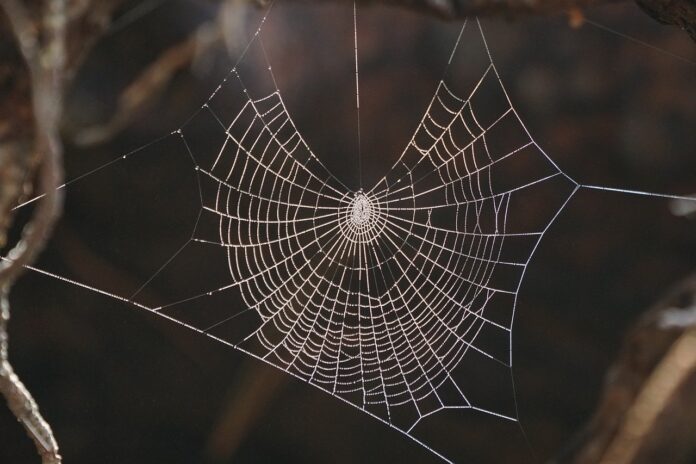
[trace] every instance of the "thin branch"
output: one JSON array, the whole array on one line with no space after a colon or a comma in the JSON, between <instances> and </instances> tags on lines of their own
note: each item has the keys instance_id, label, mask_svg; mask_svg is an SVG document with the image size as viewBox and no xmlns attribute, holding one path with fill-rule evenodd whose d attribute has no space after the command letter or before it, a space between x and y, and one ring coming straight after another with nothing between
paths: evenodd
<instances>
[{"instance_id":1,"label":"thin branch","mask_svg":"<svg viewBox=\"0 0 696 464\"><path fill-rule=\"evenodd\" d=\"M693 456L695 449L693 438L693 425L696 420L696 397L689 385L696 383L696 275L685 281L652 309L645 313L626 337L619 355L609 371L603 393L593 418L572 446L553 463L598 464L627 464L635 462L650 462L650 456L657 450L665 457L664 462L678 462L673 456Z\"/></svg>"},{"instance_id":2,"label":"thin branch","mask_svg":"<svg viewBox=\"0 0 696 464\"><path fill-rule=\"evenodd\" d=\"M617 2L622 0L360 0L365 4L388 4L412 9L446 19L459 19L469 16L492 16L515 17L526 15L541 15L559 13L571 13L591 6ZM635 0L639 7L655 20L663 24L676 26L684 30L696 41L696 2L692 0Z\"/></svg>"},{"instance_id":3,"label":"thin branch","mask_svg":"<svg viewBox=\"0 0 696 464\"><path fill-rule=\"evenodd\" d=\"M46 195L37 208L30 223L24 228L21 239L0 263L0 391L6 399L10 409L22 424L33 441L44 464L56 464L61 462L57 444L51 428L41 415L37 405L30 393L15 373L8 359L8 343L7 326L10 316L8 293L12 285L24 270L26 265L31 264L44 247L62 210L62 193L56 189L63 180L62 161L62 148L58 132L58 126L62 109L62 79L65 62L66 0L47 0L42 25L46 40L40 44L24 5L15 0L3 0L3 6L29 69L32 85L32 103L34 114L36 137L36 150L40 156L39 185Z\"/></svg>"},{"instance_id":4,"label":"thin branch","mask_svg":"<svg viewBox=\"0 0 696 464\"><path fill-rule=\"evenodd\" d=\"M58 127L62 106L62 69L65 62L65 0L49 0L44 22L46 27L47 41L46 46L38 46L38 42L25 38L31 36L32 24L27 22L28 16L22 4L14 0L3 0L3 4L14 33L20 43L21 50L29 67L32 80L33 96L32 100L36 129L36 149L40 157L39 186L46 195L35 212L32 221L25 227L21 239L0 264L0 288L7 290L24 270L24 266L33 262L46 243L62 209L62 192L56 189L63 181L62 148L58 133Z\"/></svg>"},{"instance_id":5,"label":"thin branch","mask_svg":"<svg viewBox=\"0 0 696 464\"><path fill-rule=\"evenodd\" d=\"M207 54L210 50L222 43L230 53L235 52L245 38L241 32L244 28L244 16L238 8L239 0L226 0L221 3L216 17L197 27L193 33L167 48L157 57L127 86L118 99L118 106L112 117L106 123L81 129L73 136L73 142L81 146L87 146L102 143L110 139L125 128L140 114L147 110L159 98L175 76L180 72L196 66L196 61Z\"/></svg>"},{"instance_id":6,"label":"thin branch","mask_svg":"<svg viewBox=\"0 0 696 464\"><path fill-rule=\"evenodd\" d=\"M25 428L35 444L38 452L42 459L43 464L58 464L62 461L58 451L58 446L49 424L44 420L32 395L17 376L8 360L8 345L7 326L10 316L10 310L8 296L6 291L0 291L0 391L6 399L10 411L15 415Z\"/></svg>"},{"instance_id":7,"label":"thin branch","mask_svg":"<svg viewBox=\"0 0 696 464\"><path fill-rule=\"evenodd\" d=\"M648 441L648 437L659 427L658 420L660 414L664 412L680 388L693 373L696 369L696 329L690 329L680 336L674 343L662 361L656 368L636 398L635 402L627 412L618 433L605 452L599 464L626 464L635 462L641 447Z\"/></svg>"},{"instance_id":8,"label":"thin branch","mask_svg":"<svg viewBox=\"0 0 696 464\"><path fill-rule=\"evenodd\" d=\"M430 14L446 19L462 19L468 16L490 16L495 15L499 16L516 17L521 15L542 14L548 14L568 11L574 8L583 8L598 4L604 4L616 0L475 0L360 0L364 4L385 4L409 8L423 13Z\"/></svg>"}]
</instances>

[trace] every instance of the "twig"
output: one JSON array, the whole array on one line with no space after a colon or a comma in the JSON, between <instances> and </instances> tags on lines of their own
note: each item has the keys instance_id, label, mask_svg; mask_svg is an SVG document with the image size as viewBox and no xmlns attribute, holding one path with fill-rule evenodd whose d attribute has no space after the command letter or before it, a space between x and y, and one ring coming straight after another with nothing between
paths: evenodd
<instances>
[{"instance_id":1,"label":"twig","mask_svg":"<svg viewBox=\"0 0 696 464\"><path fill-rule=\"evenodd\" d=\"M361 0L367 4L390 4L406 7L447 19L456 19L468 16L493 16L516 17L522 15L538 15L569 12L575 12L590 6L621 1L618 0L447 0ZM676 26L684 30L696 41L696 3L692 0L635 0L639 7L655 20L663 24Z\"/></svg>"},{"instance_id":2,"label":"twig","mask_svg":"<svg viewBox=\"0 0 696 464\"><path fill-rule=\"evenodd\" d=\"M605 4L613 0L501 0L497 1L477 0L360 0L365 4L386 4L408 8L447 19L460 19L470 16L487 16L492 15L512 17L534 14L549 14L569 11L573 8L583 8L597 4Z\"/></svg>"},{"instance_id":3,"label":"twig","mask_svg":"<svg viewBox=\"0 0 696 464\"><path fill-rule=\"evenodd\" d=\"M24 229L21 240L7 255L8 260L0 262L0 286L6 291L22 273L25 266L33 262L44 246L62 209L62 192L56 189L63 180L62 159L62 148L58 133L58 127L62 106L62 68L64 64L65 42L65 0L49 0L45 18L47 45L42 47L34 40L30 38L32 28L23 6L15 0L3 0L3 4L11 25L30 70L33 94L32 102L36 127L36 148L40 157L39 177L41 190L45 193L44 199L36 210L32 221Z\"/></svg>"},{"instance_id":4,"label":"twig","mask_svg":"<svg viewBox=\"0 0 696 464\"><path fill-rule=\"evenodd\" d=\"M58 451L58 446L49 424L44 420L32 395L17 376L8 360L8 345L7 326L10 316L10 310L8 296L6 291L1 291L0 296L0 391L6 399L10 411L15 415L25 428L35 444L44 464L58 464L62 461Z\"/></svg>"},{"instance_id":5,"label":"twig","mask_svg":"<svg viewBox=\"0 0 696 464\"><path fill-rule=\"evenodd\" d=\"M40 43L24 6L16 0L3 0L2 4L29 70L32 84L32 102L34 114L36 137L36 149L40 157L39 181L40 187L46 195L37 208L31 222L24 228L21 239L0 264L0 302L2 314L0 320L0 391L6 399L11 411L23 425L35 444L44 464L55 464L61 462L57 444L51 428L41 415L30 393L17 376L8 360L8 345L7 326L10 316L8 293L12 285L24 270L24 266L32 263L44 246L62 209L62 193L56 189L62 181L62 149L58 132L58 126L62 108L62 79L65 57L66 0L47 0L42 24L46 39Z\"/></svg>"},{"instance_id":6,"label":"twig","mask_svg":"<svg viewBox=\"0 0 696 464\"><path fill-rule=\"evenodd\" d=\"M232 53L243 40L240 32L243 28L244 15L240 11L239 6L244 4L238 0L225 0L221 4L215 18L203 23L190 35L166 49L145 68L127 87L121 94L118 101L118 106L111 119L105 123L81 129L73 137L73 142L81 146L100 144L110 139L126 127L139 115L150 107L176 75L183 70L194 67L199 58L221 43Z\"/></svg>"},{"instance_id":7,"label":"twig","mask_svg":"<svg viewBox=\"0 0 696 464\"><path fill-rule=\"evenodd\" d=\"M674 456L693 456L694 448L692 425L696 419L694 406L696 399L690 386L696 379L696 275L680 284L674 291L643 316L625 338L623 348L607 376L607 382L594 417L578 437L578 441L553 463L598 464L625 464L637 462L651 462L650 456L658 449L665 462L677 462Z\"/></svg>"},{"instance_id":8,"label":"twig","mask_svg":"<svg viewBox=\"0 0 696 464\"><path fill-rule=\"evenodd\" d=\"M659 416L667 407L679 389L696 369L696 329L690 329L680 336L649 378L630 409L626 413L625 418L616 436L602 457L600 464L626 464L634 462L641 446L648 441L647 438L656 427Z\"/></svg>"}]
</instances>

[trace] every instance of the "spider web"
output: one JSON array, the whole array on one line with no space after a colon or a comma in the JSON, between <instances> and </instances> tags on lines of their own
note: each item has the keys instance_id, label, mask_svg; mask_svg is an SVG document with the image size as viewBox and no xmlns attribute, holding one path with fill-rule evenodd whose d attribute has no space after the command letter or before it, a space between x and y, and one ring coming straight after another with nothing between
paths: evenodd
<instances>
[{"instance_id":1,"label":"spider web","mask_svg":"<svg viewBox=\"0 0 696 464\"><path fill-rule=\"evenodd\" d=\"M231 314L201 329L340 398L408 433L425 417L446 408L472 409L516 421L516 411L497 411L470 398L458 367L464 357L474 356L509 371L512 363L510 345L515 302L524 272L543 233L577 186L533 142L509 101L489 53L484 71L464 98L455 94L442 79L411 140L387 174L369 189L352 190L335 177L307 145L290 116L259 37L257 46L269 72L270 93L253 94L237 66L203 109L225 135L218 154L206 162L188 140L186 128L177 132L187 145L199 175L204 221L214 220L216 227L205 227L208 235L196 232L192 240L225 251L232 283L215 291L237 287L247 308L258 317L248 333L238 334L240 313ZM567 184L567 192L537 229L514 229L508 220L512 203L554 178ZM474 103L478 90L498 91L500 106L480 116ZM520 157L538 167L531 176L511 176ZM237 111L230 111L225 103L237 97ZM483 46L487 47L480 24L476 23Z\"/></svg>"},{"instance_id":2,"label":"spider web","mask_svg":"<svg viewBox=\"0 0 696 464\"><path fill-rule=\"evenodd\" d=\"M451 65L465 30L473 28L480 42L466 41L468 47L478 46L484 52L479 74L463 95L446 78L441 79L411 139L387 173L369 188L349 189L313 152L293 122L278 86L261 38L266 15L236 65L196 114L170 135L184 150L194 172L200 203L191 237L127 298L102 286L93 286L33 267L36 271L146 309L224 343L291 374L395 428L447 461L443 454L416 436L417 426L426 418L443 410L466 409L517 422L518 418L511 375L513 322L520 285L539 241L579 188L611 189L580 184L564 173L533 140L511 102L494 63L478 20L464 23L447 66ZM207 290L183 295L166 304L152 304L143 291L168 270L177 271L177 261L185 254L222 256L228 269L227 280ZM551 207L530 217L525 209L530 199L542 197ZM219 145L213 152L193 133L197 124ZM228 304L232 292L245 303L241 308ZM245 68L255 69L254 79L245 79ZM118 158L126 160L141 152L142 148ZM499 394L509 394L512 401L505 405ZM197 302L211 300L204 310ZM490 388L493 382L510 388Z\"/></svg>"}]
</instances>

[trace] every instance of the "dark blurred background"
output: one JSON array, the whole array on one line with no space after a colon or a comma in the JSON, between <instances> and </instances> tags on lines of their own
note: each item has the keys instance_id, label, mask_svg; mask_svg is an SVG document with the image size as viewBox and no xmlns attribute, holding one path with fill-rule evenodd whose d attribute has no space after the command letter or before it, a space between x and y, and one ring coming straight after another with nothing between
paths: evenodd
<instances>
[{"instance_id":1,"label":"dark blurred background","mask_svg":"<svg viewBox=\"0 0 696 464\"><path fill-rule=\"evenodd\" d=\"M55 430L66 463L439 462L433 455L399 433L319 391L231 349L131 306L34 273L23 277L12 292L11 359ZM672 215L666 200L594 191L580 191L548 232L529 268L519 297L513 342L513 367L521 422L527 441L517 425L478 415L449 415L441 432L459 463L542 462L562 451L593 412L605 374L629 325L676 282L692 272L696 261L696 223ZM482 21L494 59L514 104L534 138L565 172L584 183L680 194L696 193L696 66L588 24L573 29L565 16ZM150 9L133 2L89 56L69 91L65 129L67 179L73 178L179 127L201 104L227 72L260 19L260 13L241 4L229 11L225 40L196 52L191 66L177 73L147 105L94 142L84 135L115 117L123 90L161 53L193 34L218 14L212 3L180 0L154 3ZM140 286L162 253L176 251L191 220L184 205L191 205L189 178L166 140L144 150L143 156L100 172L69 188L64 218L38 266L125 293ZM355 131L352 5L278 2L269 18L262 37L291 114L315 153L348 182L355 180ZM460 26L395 8L366 7L359 10L363 153L366 174L376 176L403 150L442 74ZM586 10L588 18L693 61L696 47L684 32L657 24L632 4L618 4ZM31 444L4 405L0 409L0 463L38 462ZM198 262L185 279L215 280L205 274L206 262ZM457 60L450 71L451 80L466 72L466 60ZM146 296L156 301L172 290L163 284Z\"/></svg>"}]
</instances>

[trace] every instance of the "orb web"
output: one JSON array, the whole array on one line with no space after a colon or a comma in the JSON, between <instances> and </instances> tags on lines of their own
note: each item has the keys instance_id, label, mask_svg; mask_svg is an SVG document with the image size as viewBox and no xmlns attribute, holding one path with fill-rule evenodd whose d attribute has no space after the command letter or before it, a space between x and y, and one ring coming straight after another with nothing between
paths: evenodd
<instances>
[{"instance_id":1,"label":"orb web","mask_svg":"<svg viewBox=\"0 0 696 464\"><path fill-rule=\"evenodd\" d=\"M517 422L516 404L502 405L495 385L511 383L511 337L515 306L522 278L540 239L579 186L560 170L532 139L510 102L491 57L479 22L475 24L486 63L466 94L460 95L442 78L410 140L387 174L368 188L351 189L326 167L297 129L279 89L260 35L267 13L236 65L198 111L175 132L117 159L126 163L150 146L171 138L182 146L194 171L201 206L190 238L135 291L126 297L106 286L88 284L36 267L32 270L145 309L208 336L278 368L343 401L398 430L446 461L444 454L417 437L416 428L422 420L444 410L460 408ZM225 257L229 280L223 284L182 296L164 304L152 304L144 292L189 251L199 261L203 248ZM527 194L549 196L544 187L555 180L566 185L552 209L541 213L536 223L513 227L512 211L524 208ZM209 151L193 133L193 126L205 126L206 139L220 140L217 151ZM534 172L518 176L516 160L536 162ZM247 86L243 68L266 69L265 87L257 71ZM113 161L65 184L63 189L112 165ZM478 93L485 89L499 98L475 102ZM231 291L243 300L243 308L229 306ZM467 25L465 21L449 60L450 65ZM214 302L206 307L199 304L205 298ZM501 389L515 401L514 391Z\"/></svg>"},{"instance_id":2,"label":"orb web","mask_svg":"<svg viewBox=\"0 0 696 464\"><path fill-rule=\"evenodd\" d=\"M263 92L256 76L250 89L240 64L204 106L204 113L225 135L217 154L208 160L188 141L186 127L178 134L187 144L199 175L203 208L202 222L215 222L214 233L195 233L192 241L215 247L226 254L233 287L239 291L247 308L258 317L244 334L237 313L213 322L202 330L343 400L409 435L422 419L444 409L468 409L517 421L515 408L497 408L498 401L480 401L469 391L472 384L483 381L461 361L469 356L510 374L513 314L520 283L539 239L578 186L557 168L531 138L511 104L491 58L479 23L475 23L487 61L468 94L460 96L442 79L411 139L386 175L368 189L350 189L328 169L306 143L289 114L260 37L256 37L261 69L268 69L269 91ZM555 199L555 206L526 229L509 223L512 204L523 204L529 193L549 196L545 186L555 180L565 184L564 194ZM477 93L483 88L500 96L482 115L475 104ZM521 175L516 172L517 162L533 163L534 172ZM227 104L235 99L235 111Z\"/></svg>"}]
</instances>

